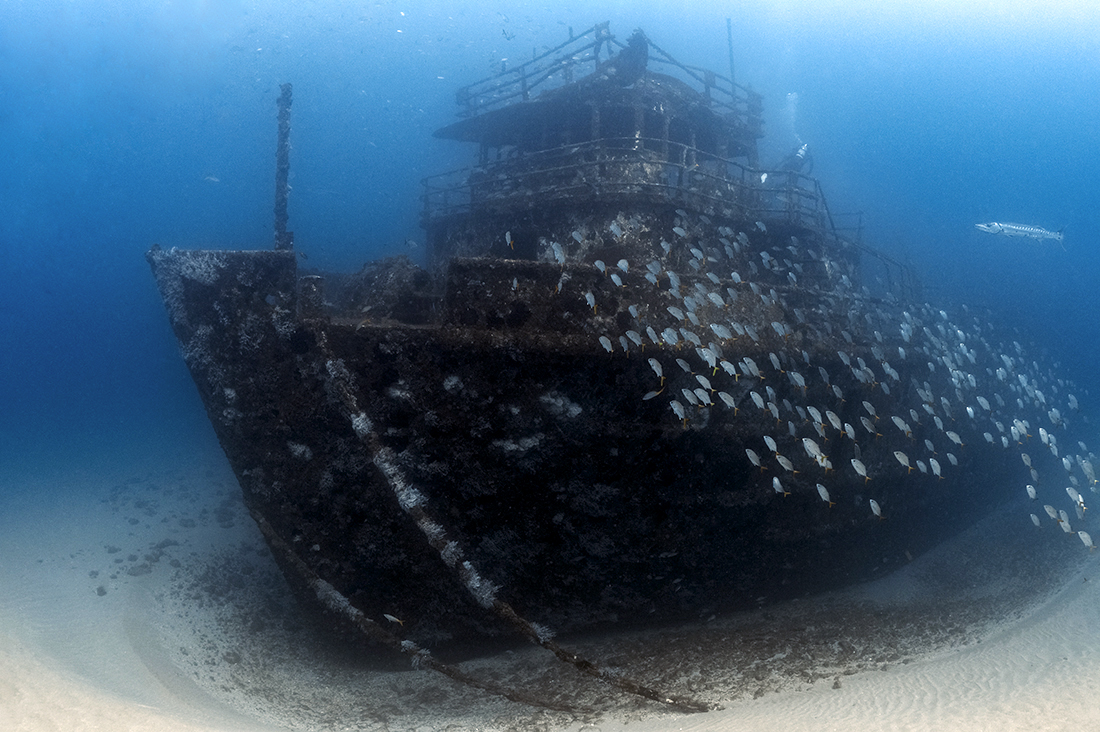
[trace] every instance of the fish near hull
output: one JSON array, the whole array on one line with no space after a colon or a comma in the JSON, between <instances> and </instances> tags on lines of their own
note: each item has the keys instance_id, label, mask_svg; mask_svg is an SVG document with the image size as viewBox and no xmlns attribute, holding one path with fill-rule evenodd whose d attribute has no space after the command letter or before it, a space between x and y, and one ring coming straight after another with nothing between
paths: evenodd
<instances>
[{"instance_id":1,"label":"fish near hull","mask_svg":"<svg viewBox=\"0 0 1100 732\"><path fill-rule=\"evenodd\" d=\"M301 567L305 566L370 618L400 617L404 636L423 644L459 643L512 632L477 599L430 534L443 536L520 615L559 631L696 616L701 612L801 596L878 576L972 522L999 502L993 494L960 493L959 485L1003 485L1002 461L980 459L977 447L945 481L894 483L886 475L885 460L865 453L871 481L838 470L827 476L792 444L780 443L800 472L782 474L791 496L775 495L771 481L780 469L773 459L763 473L748 461L744 448L764 449L761 435L777 433L775 419L743 398L740 415L723 405L690 408L686 425L670 413L665 399L643 400L642 395L661 386L646 359L659 354L668 380L679 370L666 350L608 354L596 343L591 324L617 322L628 304L624 291L586 265L476 259L452 260L435 322L369 321L318 311L290 252L155 251L148 256L188 367L244 496L298 598L342 630L341 619L325 609ZM835 357L839 339L798 343L796 333L788 343L775 335L735 347L761 364L779 347L805 348L849 394L861 388ZM765 380L790 398L806 394L769 371ZM882 502L884 521L868 521L867 495ZM807 396L821 404L833 393L815 383ZM835 507L823 505L815 485L826 481ZM565 271L572 275L560 299L550 298ZM598 316L582 299L590 290L601 304ZM856 407L835 405L842 419L854 420ZM905 364L897 364L904 383L911 375ZM642 276L623 273L633 288ZM865 354L865 343L843 346Z\"/></svg>"}]
</instances>

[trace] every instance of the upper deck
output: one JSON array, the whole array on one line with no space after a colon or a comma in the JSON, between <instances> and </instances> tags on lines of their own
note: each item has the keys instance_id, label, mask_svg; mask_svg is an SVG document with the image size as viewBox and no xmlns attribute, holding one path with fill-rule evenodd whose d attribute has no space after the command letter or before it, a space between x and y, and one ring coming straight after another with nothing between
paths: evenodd
<instances>
[{"instance_id":1,"label":"upper deck","mask_svg":"<svg viewBox=\"0 0 1100 732\"><path fill-rule=\"evenodd\" d=\"M638 29L625 44L616 41L605 22L532 59L457 90L458 121L435 132L437 137L477 144L477 164L423 178L422 223L435 258L443 260L459 251L467 256L493 255L484 238L501 239L506 231L539 230L542 237L565 236L579 224L614 218L621 211L690 211L744 229L761 222L770 230L820 244L838 257L855 263L865 254L872 256L888 289L913 289L915 279L905 266L861 244L861 218L832 214L818 180L795 169L767 169L760 165L756 142L764 135L761 95L716 72L682 64L657 46Z\"/></svg>"}]
</instances>

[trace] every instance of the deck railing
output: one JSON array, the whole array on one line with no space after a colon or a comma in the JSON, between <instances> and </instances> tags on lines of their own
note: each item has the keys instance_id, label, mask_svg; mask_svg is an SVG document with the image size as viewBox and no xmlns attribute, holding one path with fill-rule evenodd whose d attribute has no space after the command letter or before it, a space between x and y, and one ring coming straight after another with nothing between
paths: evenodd
<instances>
[{"instance_id":1,"label":"deck railing","mask_svg":"<svg viewBox=\"0 0 1100 732\"><path fill-rule=\"evenodd\" d=\"M628 137L608 138L523 155L423 178L423 214L425 226L442 218L479 211L500 212L559 203L630 200L669 204L735 220L748 220L814 230L833 240L839 236L831 223L821 188L814 178L792 171L757 171L738 161L721 158L687 145L659 139Z\"/></svg>"},{"instance_id":2,"label":"deck railing","mask_svg":"<svg viewBox=\"0 0 1100 732\"><path fill-rule=\"evenodd\" d=\"M460 169L422 179L423 225L427 228L444 219L476 213L499 214L557 205L576 206L593 203L628 205L642 203L687 209L734 221L763 222L765 226L812 233L835 247L854 248L871 260L885 289L906 300L919 298L920 282L911 268L862 242L862 213L832 215L818 180L795 171L765 171L753 169L736 160L724 159L689 146L665 140L631 137L604 139L506 158L483 165Z\"/></svg>"},{"instance_id":3,"label":"deck railing","mask_svg":"<svg viewBox=\"0 0 1100 732\"><path fill-rule=\"evenodd\" d=\"M455 95L460 117L473 117L520 102L528 101L540 93L566 85L596 70L600 62L610 59L612 49L625 47L610 32L608 22L596 25L578 35L573 35L565 42L540 54L533 54L530 60L501 69L498 73L458 89ZM735 115L748 130L762 130L762 95L710 70L683 64L648 40L650 67L678 78L694 88L722 113Z\"/></svg>"},{"instance_id":4,"label":"deck railing","mask_svg":"<svg viewBox=\"0 0 1100 732\"><path fill-rule=\"evenodd\" d=\"M600 50L605 43L610 43L609 23L603 22L574 37L571 28L569 40L541 54L535 55L528 61L508 67L502 62L502 71L456 90L459 117L474 117L517 102L528 101L533 93L556 88L572 82L581 75L594 71L600 60Z\"/></svg>"}]
</instances>

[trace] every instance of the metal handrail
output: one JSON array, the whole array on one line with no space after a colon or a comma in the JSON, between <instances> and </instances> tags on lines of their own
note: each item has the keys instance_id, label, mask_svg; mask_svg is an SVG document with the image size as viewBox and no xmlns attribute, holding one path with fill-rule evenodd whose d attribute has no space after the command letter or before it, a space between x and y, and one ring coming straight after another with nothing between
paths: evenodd
<instances>
[{"instance_id":1,"label":"metal handrail","mask_svg":"<svg viewBox=\"0 0 1100 732\"><path fill-rule=\"evenodd\" d=\"M679 143L661 139L626 137L603 139L526 154L480 166L462 168L422 179L424 224L481 210L502 212L528 207L596 200L615 200L656 203L713 213L733 219L813 231L832 246L851 248L876 260L884 269L890 288L903 297L915 300L920 291L919 279L909 267L862 242L862 213L832 215L818 180L796 171L764 171ZM838 228L835 218L857 216L856 226Z\"/></svg>"},{"instance_id":2,"label":"metal handrail","mask_svg":"<svg viewBox=\"0 0 1100 732\"><path fill-rule=\"evenodd\" d=\"M670 66L681 71L688 77L702 86L704 96L714 105L728 110L736 114L747 118L758 116L762 109L762 95L714 71L700 67L683 64L659 47L652 40L647 39L651 50L659 55L650 57L650 62ZM729 101L723 101L712 96L711 91L716 91L729 98ZM615 46L622 48L623 44L613 40ZM724 82L725 86L718 82Z\"/></svg>"},{"instance_id":3,"label":"metal handrail","mask_svg":"<svg viewBox=\"0 0 1100 732\"><path fill-rule=\"evenodd\" d=\"M593 71L599 63L600 48L604 45L625 48L609 31L609 22L603 22L581 33L529 60L458 89L455 95L460 117L469 118L506 106L517 101L528 101L537 88L555 88L553 81L560 75L560 86L573 82L575 69L591 62ZM700 85L704 96L714 105L743 118L747 124L758 124L762 107L762 95L708 69L682 64L647 38L650 49L655 52L649 62L665 65L679 70L690 80Z\"/></svg>"},{"instance_id":4,"label":"metal handrail","mask_svg":"<svg viewBox=\"0 0 1100 732\"><path fill-rule=\"evenodd\" d=\"M624 193L642 193L671 202L693 199L719 209L727 209L741 217L786 222L800 227L816 229L837 239L829 222L823 194L815 179L793 171L771 171L761 183L762 173L736 160L723 158L687 145L663 139L624 137L608 138L523 155L485 165L463 168L422 179L425 221L465 213L480 207L518 205L528 200L558 200Z\"/></svg>"},{"instance_id":5,"label":"metal handrail","mask_svg":"<svg viewBox=\"0 0 1100 732\"><path fill-rule=\"evenodd\" d=\"M572 81L572 68L590 61L594 69L599 60L599 47L612 38L608 30L609 23L604 21L576 36L571 35L567 41L523 63L462 87L456 91L456 101L461 108L458 113L460 117L472 117L505 106L517 98L527 101L533 89L551 81L559 71L562 75L562 84ZM581 41L592 34L594 39L573 49L567 56L552 58L548 64L540 64L564 49ZM584 55L590 50L594 52L589 56Z\"/></svg>"}]
</instances>

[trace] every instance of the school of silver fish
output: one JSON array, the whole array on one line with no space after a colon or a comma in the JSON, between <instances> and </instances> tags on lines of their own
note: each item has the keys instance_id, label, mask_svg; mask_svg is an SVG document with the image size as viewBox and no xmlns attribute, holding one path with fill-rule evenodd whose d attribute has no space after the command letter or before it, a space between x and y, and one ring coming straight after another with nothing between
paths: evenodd
<instances>
[{"instance_id":1,"label":"school of silver fish","mask_svg":"<svg viewBox=\"0 0 1100 732\"><path fill-rule=\"evenodd\" d=\"M707 427L713 409L727 410L735 418L752 409L775 419L776 436L764 434L761 445L776 462L768 464L753 448L745 449L746 460L760 472L781 468L771 484L776 497L784 498L797 488L778 477L814 472L827 482L831 472L850 469L863 484L904 480L913 475L935 481L946 479L973 442L1020 453L1028 481L1026 491L1032 502L1053 491L1044 512L1067 534L1075 534L1089 551L1095 548L1088 531L1070 527L1070 514L1051 505L1067 497L1079 525L1088 510L1080 488L1096 494L1095 454L1069 437L1070 416L1080 408L1069 383L1025 355L1020 342L995 342L991 326L966 312L958 322L930 304L886 307L865 288L853 285L842 264L790 237L789 245L775 246L762 223L750 232L738 232L678 208L672 228L674 243L662 240L651 261L631 264L622 258L612 267L597 259L594 270L620 288L650 288L627 308L632 326L621 333L610 330L598 335L601 350L646 361L657 380L644 399L668 398L669 410L682 429ZM832 290L815 294L830 306L827 311L791 303L809 266L831 274ZM800 333L814 343L840 336L845 345L828 364L817 363L794 342ZM881 448L883 418L904 437L907 450ZM884 493L864 499L870 517L884 520L890 507ZM847 465L834 466L823 444L846 440ZM859 431L837 414L848 401L862 406ZM811 479L821 503L830 508L839 500L837 490ZM638 223L622 214L610 230L616 241L629 235ZM1044 464L1060 466L1040 477L1040 464L1026 451L1034 446L1052 455ZM770 348L764 365L738 351ZM601 306L592 290L583 291L584 304L596 314ZM548 242L546 257L564 263L560 244ZM908 364L909 383L905 383L890 361ZM582 247L591 233L573 232L572 239ZM828 369L840 364L849 373L832 377ZM1030 513L1031 523L1042 526L1039 515ZM606 326L619 322L609 317L599 322ZM770 320L769 333L757 330Z\"/></svg>"}]
</instances>

